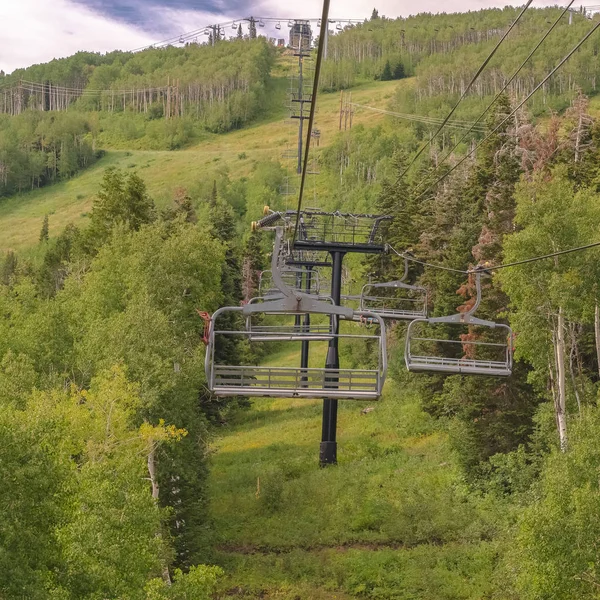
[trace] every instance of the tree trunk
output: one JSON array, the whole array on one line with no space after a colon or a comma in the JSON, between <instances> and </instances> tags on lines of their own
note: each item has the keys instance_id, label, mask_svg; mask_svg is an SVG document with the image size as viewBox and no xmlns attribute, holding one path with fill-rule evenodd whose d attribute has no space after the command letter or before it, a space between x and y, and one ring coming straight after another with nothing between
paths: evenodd
<instances>
[{"instance_id":1,"label":"tree trunk","mask_svg":"<svg viewBox=\"0 0 600 600\"><path fill-rule=\"evenodd\" d=\"M559 310L557 324L554 338L555 346L555 353L557 380L557 391L555 403L556 418L561 450L566 452L567 444L566 403L566 387L565 364L565 343L564 330L565 326L563 309L560 306Z\"/></svg>"},{"instance_id":2,"label":"tree trunk","mask_svg":"<svg viewBox=\"0 0 600 600\"><path fill-rule=\"evenodd\" d=\"M597 301L595 307L594 329L595 335L595 339L596 351L598 363L598 371L600 376L600 307Z\"/></svg>"},{"instance_id":3,"label":"tree trunk","mask_svg":"<svg viewBox=\"0 0 600 600\"><path fill-rule=\"evenodd\" d=\"M159 495L159 486L156 475L155 453L156 449L153 444L148 454L147 462L148 470L152 488L152 496L158 507ZM163 571L162 576L164 581L169 585L171 585L171 580L168 566L165 562L163 566ZM157 537L162 537L161 533L157 533Z\"/></svg>"}]
</instances>

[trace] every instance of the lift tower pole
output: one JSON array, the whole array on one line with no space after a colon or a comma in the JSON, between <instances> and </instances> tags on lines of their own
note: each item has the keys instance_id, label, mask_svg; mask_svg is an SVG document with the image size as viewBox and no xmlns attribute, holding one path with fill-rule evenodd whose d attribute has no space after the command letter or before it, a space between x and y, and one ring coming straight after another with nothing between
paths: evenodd
<instances>
[{"instance_id":1,"label":"lift tower pole","mask_svg":"<svg viewBox=\"0 0 600 600\"><path fill-rule=\"evenodd\" d=\"M319 460L321 466L337 463L337 443L336 439L337 417L338 400L325 398L323 406L322 431ZM342 263L345 252L333 250L330 254L332 261L331 297L335 305L341 305L342 269ZM338 346L339 320L337 316L332 316L333 322L333 332L334 336L329 343L325 368L335 371L339 370L339 350ZM332 383L328 387L337 388L338 377L333 376L325 380Z\"/></svg>"},{"instance_id":2,"label":"lift tower pole","mask_svg":"<svg viewBox=\"0 0 600 600\"><path fill-rule=\"evenodd\" d=\"M329 213L317 210L309 209L302 211L303 225L299 229L299 237L293 242L293 250L300 251L327 252L330 256L332 272L331 285L331 297L335 305L341 305L342 272L343 257L348 253L379 254L385 251L379 228L382 222L391 220L391 216L381 215L360 215L339 213ZM337 442L336 437L338 400L324 397L323 409L322 434L319 456L320 467L337 464ZM334 337L329 343L326 364L325 388L338 389L339 375L339 350L338 346L339 318L332 315ZM309 226L311 240L307 234L305 218L320 222Z\"/></svg>"}]
</instances>

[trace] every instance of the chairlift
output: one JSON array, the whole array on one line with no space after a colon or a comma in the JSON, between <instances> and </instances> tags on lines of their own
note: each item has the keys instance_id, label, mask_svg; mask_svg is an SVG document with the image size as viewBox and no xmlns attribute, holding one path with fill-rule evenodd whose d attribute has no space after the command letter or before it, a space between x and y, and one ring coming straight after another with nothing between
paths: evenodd
<instances>
[{"instance_id":1,"label":"chairlift","mask_svg":"<svg viewBox=\"0 0 600 600\"><path fill-rule=\"evenodd\" d=\"M317 26L316 24L317 28L320 28L321 26L321 19L318 19L317 24Z\"/></svg>"},{"instance_id":2,"label":"chairlift","mask_svg":"<svg viewBox=\"0 0 600 600\"><path fill-rule=\"evenodd\" d=\"M182 44L186 41L185 40L182 34L179 38L179 43Z\"/></svg>"},{"instance_id":3,"label":"chairlift","mask_svg":"<svg viewBox=\"0 0 600 600\"><path fill-rule=\"evenodd\" d=\"M336 25L336 29L339 31L341 31L343 28L342 24L340 23L342 22L338 22Z\"/></svg>"},{"instance_id":4,"label":"chairlift","mask_svg":"<svg viewBox=\"0 0 600 600\"><path fill-rule=\"evenodd\" d=\"M298 268L285 267L280 269L280 274L287 286L296 291L301 291L312 295L320 293L320 275L318 270L314 269L310 271L311 275L311 289L308 291L302 289L302 282L303 276L309 272L306 269ZM259 286L258 290L260 296L281 295L280 291L275 284L272 270L265 270L260 273L259 278Z\"/></svg>"},{"instance_id":5,"label":"chairlift","mask_svg":"<svg viewBox=\"0 0 600 600\"><path fill-rule=\"evenodd\" d=\"M209 390L218 396L285 397L375 400L380 397L386 376L387 362L384 321L380 316L367 312L357 313L351 309L333 304L294 290L286 285L279 271L278 257L283 233L281 228L277 228L275 250L272 261L273 278L282 295L278 299L265 298L263 302L252 302L240 307L225 307L217 310L211 318L205 318L207 324L205 369ZM375 343L378 350L376 354L377 365L371 368L355 369L302 367L250 366L230 365L217 362L214 346L222 339L245 339L250 345L260 339L263 344L272 341L281 342L281 336L267 334L257 338L243 326L236 328L230 324L236 320L222 318L233 314L245 318L262 315L286 315L290 316L319 315L323 318L330 318L335 324L326 332L292 332L284 339L291 342L311 341L326 344L335 336L341 344ZM355 321L361 317L366 321L378 324L378 331L366 333L354 333L359 326ZM336 325L343 323L351 329L349 333L339 333ZM220 328L223 321L228 323L225 329Z\"/></svg>"},{"instance_id":6,"label":"chairlift","mask_svg":"<svg viewBox=\"0 0 600 600\"><path fill-rule=\"evenodd\" d=\"M248 333L248 340L257 342L262 341L328 341L334 338L334 332L335 321L327 316L318 315L316 321L309 313L301 314L294 312L285 313L277 312L266 312L247 316L245 326ZM250 300L248 304L258 304L271 301L276 298L283 299L284 295L280 293L279 297L274 295L263 297L257 297ZM329 297L318 297L320 301L329 302L332 306L336 303Z\"/></svg>"},{"instance_id":7,"label":"chairlift","mask_svg":"<svg viewBox=\"0 0 600 600\"><path fill-rule=\"evenodd\" d=\"M405 347L405 360L408 371L416 372L435 372L447 374L485 375L494 376L510 376L512 372L513 355L512 332L510 326L477 318L473 316L481 302L481 272L475 272L476 282L476 302L470 310L450 316L431 318L419 318L412 321L407 328ZM439 331L439 326L445 326L455 334L455 339L443 339L427 333ZM486 341L480 341L477 337L477 331L486 331ZM456 329L466 327L467 331L456 336Z\"/></svg>"},{"instance_id":8,"label":"chairlift","mask_svg":"<svg viewBox=\"0 0 600 600\"><path fill-rule=\"evenodd\" d=\"M258 23L259 23L259 27L265 27L265 24L263 20L261 18Z\"/></svg>"},{"instance_id":9,"label":"chairlift","mask_svg":"<svg viewBox=\"0 0 600 600\"><path fill-rule=\"evenodd\" d=\"M277 22L275 26L275 29L280 30L281 28L281 23L279 22Z\"/></svg>"},{"instance_id":10,"label":"chairlift","mask_svg":"<svg viewBox=\"0 0 600 600\"><path fill-rule=\"evenodd\" d=\"M293 27L293 23L294 24L292 20L289 20L288 23L288 27L291 28Z\"/></svg>"},{"instance_id":11,"label":"chairlift","mask_svg":"<svg viewBox=\"0 0 600 600\"><path fill-rule=\"evenodd\" d=\"M232 24L232 30L237 30L238 26L236 22L234 21Z\"/></svg>"},{"instance_id":12,"label":"chairlift","mask_svg":"<svg viewBox=\"0 0 600 600\"><path fill-rule=\"evenodd\" d=\"M404 273L400 279L395 281L375 283L369 282L362 287L360 298L360 309L379 314L382 318L392 320L410 320L427 317L427 311L428 297L426 288L405 283L408 274L409 260L405 256Z\"/></svg>"}]
</instances>

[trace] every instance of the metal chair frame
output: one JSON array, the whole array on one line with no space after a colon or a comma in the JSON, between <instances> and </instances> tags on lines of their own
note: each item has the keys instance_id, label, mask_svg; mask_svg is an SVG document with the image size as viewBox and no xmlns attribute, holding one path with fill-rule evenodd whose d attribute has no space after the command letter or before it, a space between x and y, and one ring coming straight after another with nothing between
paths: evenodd
<instances>
[{"instance_id":1,"label":"metal chair frame","mask_svg":"<svg viewBox=\"0 0 600 600\"><path fill-rule=\"evenodd\" d=\"M378 315L365 311L356 312L349 308L335 305L295 290L286 285L281 276L278 260L283 232L281 228L277 228L272 264L273 280L282 295L276 298L269 298L262 302L249 303L241 307L224 307L216 311L209 323L208 342L205 359L205 370L209 389L217 396L251 396L375 400L380 397L387 373L387 358L384 320ZM378 367L374 369L310 368L223 365L215 363L215 336L242 336L252 342L252 332L245 330L219 330L217 324L220 316L227 313L238 313L247 318L259 313L268 314L298 315L313 314L329 316L334 324L331 331L337 331L336 318L352 321L359 317L379 323L379 333L366 335L346 334L328 334L327 338L375 340L378 345ZM325 341L318 339L319 333L312 337L305 332L300 334L293 333L286 337L286 341ZM278 336L266 336L268 341L276 341Z\"/></svg>"},{"instance_id":2,"label":"metal chair frame","mask_svg":"<svg viewBox=\"0 0 600 600\"><path fill-rule=\"evenodd\" d=\"M483 375L494 376L511 376L513 361L512 331L509 326L478 318L473 316L481 303L481 272L475 272L477 298L472 308L468 311L449 316L432 318L419 318L412 321L407 328L405 344L405 362L408 370L414 372L435 372L447 374ZM420 338L415 335L414 330L419 323L460 325L483 327L493 329L505 329L507 334L507 343L451 340L432 338ZM425 356L414 353L413 342L433 342L439 344L461 345L463 347L504 348L504 360L488 360L472 358L455 358L439 356Z\"/></svg>"},{"instance_id":3,"label":"metal chair frame","mask_svg":"<svg viewBox=\"0 0 600 600\"><path fill-rule=\"evenodd\" d=\"M271 280L269 283L275 283L272 277L273 269L261 271L259 278L259 296L263 297L275 295L280 295L281 291L276 287L267 287L265 283L265 278L271 275ZM280 271L282 276L296 277L296 280L291 286L288 282L287 284L292 290L303 291L298 286L298 277L308 273L306 269L295 267L286 267ZM318 296L320 288L320 275L318 270L314 269L311 272L311 288L310 292L303 292Z\"/></svg>"},{"instance_id":4,"label":"metal chair frame","mask_svg":"<svg viewBox=\"0 0 600 600\"><path fill-rule=\"evenodd\" d=\"M419 286L411 285L404 282L408 275L409 261L405 258L404 274L399 280L379 283L368 283L363 286L360 297L360 310L366 310L381 315L384 319L393 320L411 320L419 318L427 318L428 294L426 288ZM393 289L416 293L421 297L418 298L395 298L372 294L370 290L377 290L380 289ZM400 308L397 304L401 302L404 303L414 303L414 309Z\"/></svg>"}]
</instances>

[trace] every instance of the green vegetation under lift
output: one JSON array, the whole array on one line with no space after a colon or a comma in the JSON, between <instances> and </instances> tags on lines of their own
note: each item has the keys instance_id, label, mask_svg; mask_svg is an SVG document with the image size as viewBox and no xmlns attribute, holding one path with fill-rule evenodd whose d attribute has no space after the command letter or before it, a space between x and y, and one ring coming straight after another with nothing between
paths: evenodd
<instances>
[{"instance_id":1,"label":"green vegetation under lift","mask_svg":"<svg viewBox=\"0 0 600 600\"><path fill-rule=\"evenodd\" d=\"M513 355L512 340L512 331L509 326L477 318L473 316L481 302L481 272L475 272L476 290L476 300L472 308L465 312L443 317L414 319L407 328L405 347L405 362L408 370L415 372L435 372L447 374L485 375L494 376L510 376L512 372ZM452 331L458 339L445 339L438 336L442 332ZM457 327L463 332L456 335ZM433 335L427 336L430 331Z\"/></svg>"}]
</instances>

